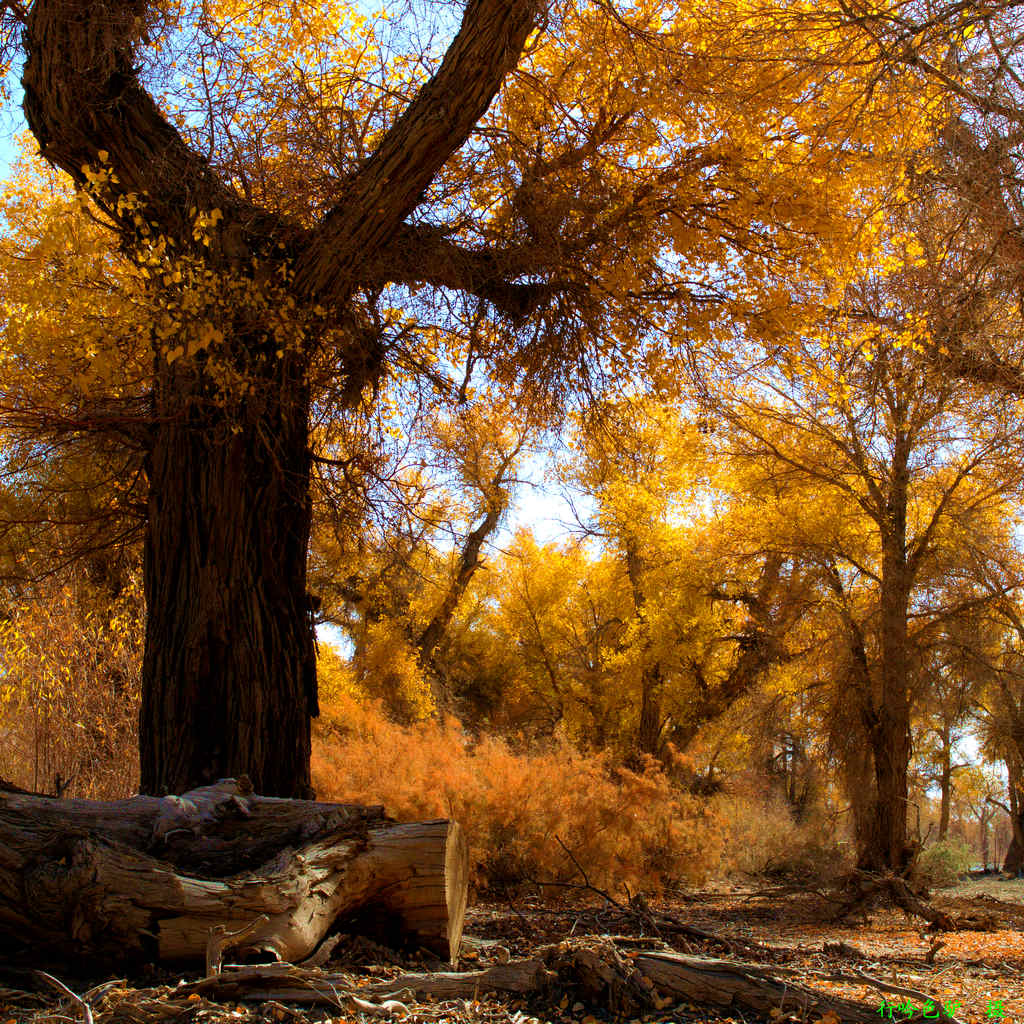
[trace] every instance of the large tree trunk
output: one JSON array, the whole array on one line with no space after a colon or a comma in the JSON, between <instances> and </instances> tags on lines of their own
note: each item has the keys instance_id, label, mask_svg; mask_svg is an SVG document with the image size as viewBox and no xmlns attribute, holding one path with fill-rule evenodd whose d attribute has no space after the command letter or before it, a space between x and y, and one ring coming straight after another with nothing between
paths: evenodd
<instances>
[{"instance_id":1,"label":"large tree trunk","mask_svg":"<svg viewBox=\"0 0 1024 1024\"><path fill-rule=\"evenodd\" d=\"M139 68L149 65L147 28L158 5L139 2L99 4L85 0L37 0L24 13L24 110L43 157L85 187L115 225L125 250L147 260L148 246L159 237L162 255L184 258L210 282L250 280L253 288L233 292L215 313L228 339L207 354L180 338L182 351L156 352L145 571L148 612L140 734L142 788L151 793L179 791L223 775L248 771L262 792L290 796L309 792L310 715L316 713L314 644L305 586L310 512L307 390L301 356L258 325L261 303L307 311L328 308L338 329L352 294L362 285L433 276L438 284L477 292L522 317L548 293L517 284L521 271L498 262L484 275L472 266L483 253L461 249L429 227L433 258L416 258L418 227L406 222L449 157L461 148L513 67L544 12L541 0L472 0L436 72L383 133L375 150L325 201L315 226L307 229L243 199L231 182L219 179L208 158L192 150L139 81ZM379 348L362 334L331 329L331 348L356 391L380 372ZM166 274L153 284L163 313L153 326L198 319L195 301L202 288L176 290ZM196 385L208 354L214 365L219 380ZM326 339L297 336L291 340L309 355ZM207 235L197 229L197 214L214 214ZM394 272L413 255L415 276Z\"/></svg>"},{"instance_id":2,"label":"large tree trunk","mask_svg":"<svg viewBox=\"0 0 1024 1024\"><path fill-rule=\"evenodd\" d=\"M0 791L0 951L66 958L183 960L204 958L215 968L225 948L236 946L239 952L263 951L293 963L310 955L339 918L348 919L347 929L390 939L410 939L448 959L457 954L466 904L468 854L458 826L445 821L395 825L379 809L251 796L246 780L224 780L214 786L163 799L141 796L118 802L70 801Z\"/></svg>"},{"instance_id":3,"label":"large tree trunk","mask_svg":"<svg viewBox=\"0 0 1024 1024\"><path fill-rule=\"evenodd\" d=\"M876 871L892 870L901 873L907 865L908 850L907 835L907 767L909 763L909 744L904 722L897 715L894 721L884 721L875 729L873 747L876 775L876 793L871 828L857 865L863 870Z\"/></svg>"},{"instance_id":4,"label":"large tree trunk","mask_svg":"<svg viewBox=\"0 0 1024 1024\"><path fill-rule=\"evenodd\" d=\"M1020 763L1017 756L1006 758L1008 777L1009 816L1012 832L1003 865L1003 871L1017 876L1024 868L1024 809L1021 805L1020 793L1022 772Z\"/></svg>"},{"instance_id":5,"label":"large tree trunk","mask_svg":"<svg viewBox=\"0 0 1024 1024\"><path fill-rule=\"evenodd\" d=\"M1024 832L1024 815L1019 814L1011 820L1012 826L1012 835L1004 861L1002 870L1007 874L1018 875L1024 870L1024 844L1021 840L1021 836Z\"/></svg>"},{"instance_id":6,"label":"large tree trunk","mask_svg":"<svg viewBox=\"0 0 1024 1024\"><path fill-rule=\"evenodd\" d=\"M908 839L908 771L910 755L909 704L905 690L896 685L897 673L882 668L882 673L889 679L883 679L883 697L869 732L875 771L874 805L871 813L869 829L861 848L858 865L862 870L903 872L908 865L910 850Z\"/></svg>"},{"instance_id":7,"label":"large tree trunk","mask_svg":"<svg viewBox=\"0 0 1024 1024\"><path fill-rule=\"evenodd\" d=\"M876 788L872 827L859 854L858 867L867 871L904 873L913 857L908 841L908 771L911 752L908 642L908 614L912 575L908 563L906 544L907 522L907 444L897 443L882 539L882 567L879 598L879 663L876 698L874 686L861 697L871 702L863 709L874 760Z\"/></svg>"},{"instance_id":8,"label":"large tree trunk","mask_svg":"<svg viewBox=\"0 0 1024 1024\"><path fill-rule=\"evenodd\" d=\"M275 369L258 375L247 366L245 395L225 394L194 361L182 359L161 373L156 396L157 425L148 466L150 490L144 568L148 613L140 720L141 792L158 795L187 790L226 777L248 774L258 792L285 797L310 797L310 716L317 714L314 635L306 585L306 564L311 521L307 394L301 362L287 355L277 360L271 351L266 359ZM248 338L246 352L258 347Z\"/></svg>"}]
</instances>

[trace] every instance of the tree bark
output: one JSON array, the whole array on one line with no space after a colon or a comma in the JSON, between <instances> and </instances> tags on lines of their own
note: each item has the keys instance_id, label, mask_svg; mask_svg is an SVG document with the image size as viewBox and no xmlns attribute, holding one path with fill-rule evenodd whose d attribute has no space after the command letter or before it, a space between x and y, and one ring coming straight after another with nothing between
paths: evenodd
<instances>
[{"instance_id":1,"label":"tree bark","mask_svg":"<svg viewBox=\"0 0 1024 1024\"><path fill-rule=\"evenodd\" d=\"M865 724L872 749L875 771L875 800L870 831L859 854L858 867L865 871L905 873L914 854L908 842L908 771L911 754L908 631L909 600L914 576L907 554L907 530L910 442L902 432L895 441L884 509L879 511L877 522L881 533L882 561L879 588L879 661L876 684L861 694Z\"/></svg>"},{"instance_id":2,"label":"tree bark","mask_svg":"<svg viewBox=\"0 0 1024 1024\"><path fill-rule=\"evenodd\" d=\"M1022 770L1018 756L1007 757L1009 814L1011 829L1011 838L1003 864L1003 871L1009 874L1018 875L1024 868L1024 809L1021 805L1020 793Z\"/></svg>"},{"instance_id":3,"label":"tree bark","mask_svg":"<svg viewBox=\"0 0 1024 1024\"><path fill-rule=\"evenodd\" d=\"M142 677L143 697L140 715L141 792L163 796L245 773L260 793L284 797L310 798L310 717L317 714L314 632L306 588L306 566L311 524L310 455L307 446L309 397L299 359L272 359L265 364L275 367L257 376L250 368L245 397L237 401L213 385L201 366L177 363L163 370L155 395L157 425L148 464L150 490L143 571L148 615Z\"/></svg>"},{"instance_id":4,"label":"tree bark","mask_svg":"<svg viewBox=\"0 0 1024 1024\"><path fill-rule=\"evenodd\" d=\"M637 737L637 747L639 752L660 758L665 752L665 745L663 735L662 700L664 682L660 662L654 662L643 666L641 677L641 703Z\"/></svg>"},{"instance_id":5,"label":"tree bark","mask_svg":"<svg viewBox=\"0 0 1024 1024\"><path fill-rule=\"evenodd\" d=\"M883 719L871 733L876 776L875 804L872 815L870 830L857 865L863 870L872 871L894 870L901 874L907 866L908 849L907 836L907 767L909 763L909 743L902 716L895 714L892 720Z\"/></svg>"},{"instance_id":6,"label":"tree bark","mask_svg":"<svg viewBox=\"0 0 1024 1024\"><path fill-rule=\"evenodd\" d=\"M380 809L252 796L246 780L223 780L217 785L162 799L143 796L117 802L70 801L0 792L0 950L56 957L84 957L95 960L196 960L236 945L241 953L263 951L292 962L308 957L339 918L349 918L351 929L389 939L409 939L448 959L457 955L466 903L469 855L457 824L443 821L396 825Z\"/></svg>"},{"instance_id":7,"label":"tree bark","mask_svg":"<svg viewBox=\"0 0 1024 1024\"><path fill-rule=\"evenodd\" d=\"M624 550L627 573L633 598L634 612L642 630L641 648L644 658L641 674L640 706L636 734L636 752L660 758L664 753L665 744L663 734L662 704L665 680L660 661L649 656L654 644L647 615L647 596L644 588L647 565L633 542L628 541Z\"/></svg>"}]
</instances>

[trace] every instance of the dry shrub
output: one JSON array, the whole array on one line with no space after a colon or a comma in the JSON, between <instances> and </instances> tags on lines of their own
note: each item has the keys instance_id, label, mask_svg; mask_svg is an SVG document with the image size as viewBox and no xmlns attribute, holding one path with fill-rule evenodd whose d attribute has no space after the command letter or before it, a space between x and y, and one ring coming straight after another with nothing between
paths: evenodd
<instances>
[{"instance_id":1,"label":"dry shrub","mask_svg":"<svg viewBox=\"0 0 1024 1024\"><path fill-rule=\"evenodd\" d=\"M386 719L379 703L359 701L341 693L326 708L314 748L313 776L320 798L357 803L383 803L390 814L402 821L450 816L464 825L469 841L473 880L478 888L500 888L529 881L580 882L579 874L558 840L570 850L593 885L610 890L635 889L656 890L670 883L702 881L718 863L724 835L719 821L696 798L679 792L660 769L651 764L643 772L613 771L604 757L585 757L564 745L539 753L517 753L498 738L486 738L472 744L452 720L443 725L433 721L401 726Z\"/></svg>"},{"instance_id":2,"label":"dry shrub","mask_svg":"<svg viewBox=\"0 0 1024 1024\"><path fill-rule=\"evenodd\" d=\"M760 793L749 787L738 787L735 791L718 794L713 800L713 808L727 824L726 854L721 865L722 873L762 877L767 876L783 877L803 883L832 879L852 865L851 849L841 842L820 811L813 811L802 821L798 822L786 801L777 795Z\"/></svg>"},{"instance_id":3,"label":"dry shrub","mask_svg":"<svg viewBox=\"0 0 1024 1024\"><path fill-rule=\"evenodd\" d=\"M917 878L930 888L946 888L955 885L970 871L975 855L968 843L960 837L949 838L931 843L923 849L915 866Z\"/></svg>"}]
</instances>

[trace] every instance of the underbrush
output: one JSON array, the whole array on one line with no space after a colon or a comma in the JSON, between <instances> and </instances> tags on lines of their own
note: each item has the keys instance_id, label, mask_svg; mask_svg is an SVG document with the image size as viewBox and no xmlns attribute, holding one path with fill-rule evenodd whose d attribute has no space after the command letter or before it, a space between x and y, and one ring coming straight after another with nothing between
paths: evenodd
<instances>
[{"instance_id":1,"label":"underbrush","mask_svg":"<svg viewBox=\"0 0 1024 1024\"><path fill-rule=\"evenodd\" d=\"M940 888L952 886L965 874L970 870L974 855L968 844L960 838L949 838L929 844L922 849L915 868L918 879L930 888Z\"/></svg>"},{"instance_id":2,"label":"underbrush","mask_svg":"<svg viewBox=\"0 0 1024 1024\"><path fill-rule=\"evenodd\" d=\"M713 807L719 818L727 822L728 837L721 867L721 874L783 878L801 883L811 883L830 880L852 867L853 858L851 848L838 839L820 812L811 811L803 821L797 821L787 803L777 796L763 796L753 792L741 790L717 795L713 800Z\"/></svg>"},{"instance_id":3,"label":"underbrush","mask_svg":"<svg viewBox=\"0 0 1024 1024\"><path fill-rule=\"evenodd\" d=\"M116 602L99 598L85 581L73 579L63 582L52 581L0 617L0 778L26 789L76 797L111 799L126 797L136 790L138 779L138 712L143 626L141 588L130 583Z\"/></svg>"},{"instance_id":4,"label":"underbrush","mask_svg":"<svg viewBox=\"0 0 1024 1024\"><path fill-rule=\"evenodd\" d=\"M678 790L655 762L638 772L613 767L604 756L584 756L564 744L531 754L516 752L500 739L485 738L473 743L453 720L443 724L431 721L401 727L387 719L378 703L361 701L346 693L336 693L326 705L314 747L313 781L321 799L365 803L383 803L388 813L401 821L447 816L463 824L469 843L473 881L478 889L498 891L525 883L549 883L557 887L581 883L584 875L592 885L610 891L638 890L657 891L670 884L703 882L718 866L726 837L722 821L705 803Z\"/></svg>"}]
</instances>

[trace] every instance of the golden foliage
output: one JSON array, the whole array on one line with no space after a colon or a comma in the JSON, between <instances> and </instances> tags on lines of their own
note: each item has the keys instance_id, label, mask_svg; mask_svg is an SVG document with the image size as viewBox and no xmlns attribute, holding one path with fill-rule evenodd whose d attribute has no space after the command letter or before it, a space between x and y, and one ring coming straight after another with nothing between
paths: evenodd
<instances>
[{"instance_id":1,"label":"golden foliage","mask_svg":"<svg viewBox=\"0 0 1024 1024\"><path fill-rule=\"evenodd\" d=\"M140 587L136 578L130 576L124 589L113 601L80 574L63 581L49 580L10 604L0 622L0 776L29 790L53 792L58 775L70 796L111 799L129 796L138 788L137 726L143 625Z\"/></svg>"}]
</instances>

